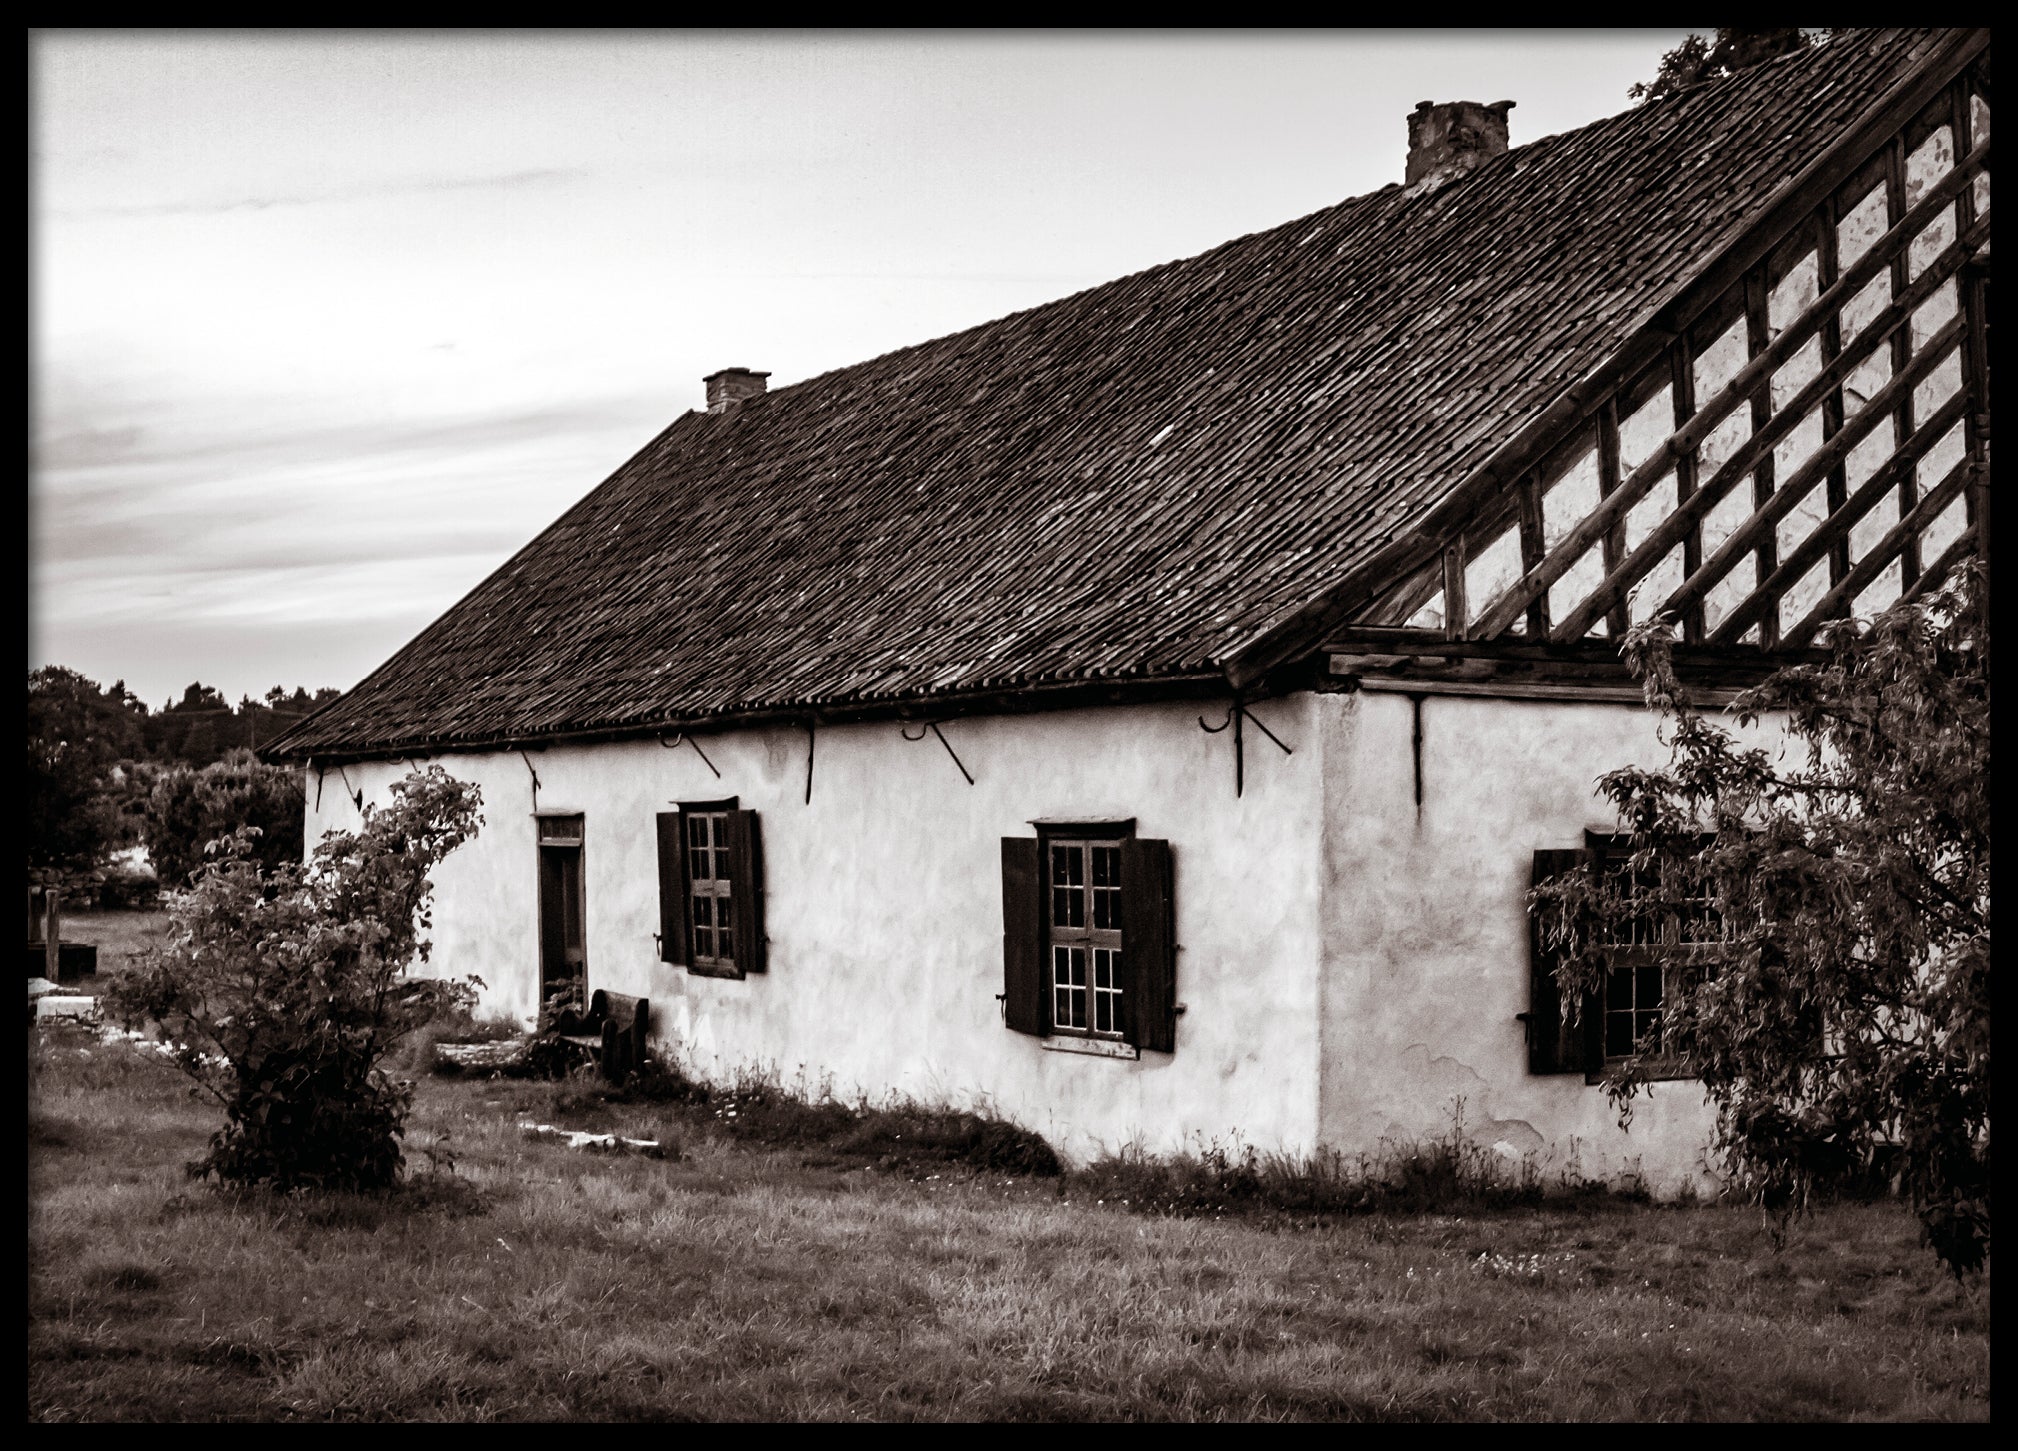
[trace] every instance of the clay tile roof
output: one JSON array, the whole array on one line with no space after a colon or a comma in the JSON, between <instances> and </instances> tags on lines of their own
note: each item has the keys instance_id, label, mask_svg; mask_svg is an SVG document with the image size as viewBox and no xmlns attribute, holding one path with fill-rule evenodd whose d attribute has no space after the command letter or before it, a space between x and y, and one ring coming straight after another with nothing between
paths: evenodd
<instances>
[{"instance_id":1,"label":"clay tile roof","mask_svg":"<svg viewBox=\"0 0 2018 1451\"><path fill-rule=\"evenodd\" d=\"M1490 451L1619 346L1925 53L1926 32L1840 33L1830 44L1506 153L1454 185L1414 198L1395 185L1225 245L955 334L780 388L722 415L687 413L354 689L273 744L276 757L403 752L969 692L1211 674L1446 497Z\"/></svg>"}]
</instances>

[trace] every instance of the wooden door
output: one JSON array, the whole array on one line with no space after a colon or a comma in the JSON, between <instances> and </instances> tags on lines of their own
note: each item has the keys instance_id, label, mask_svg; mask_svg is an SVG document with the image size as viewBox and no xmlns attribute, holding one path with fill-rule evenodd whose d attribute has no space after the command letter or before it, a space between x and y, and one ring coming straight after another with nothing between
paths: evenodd
<instances>
[{"instance_id":1,"label":"wooden door","mask_svg":"<svg viewBox=\"0 0 2018 1451\"><path fill-rule=\"evenodd\" d=\"M539 885L541 1000L571 985L586 998L586 979L581 817L540 818Z\"/></svg>"}]
</instances>

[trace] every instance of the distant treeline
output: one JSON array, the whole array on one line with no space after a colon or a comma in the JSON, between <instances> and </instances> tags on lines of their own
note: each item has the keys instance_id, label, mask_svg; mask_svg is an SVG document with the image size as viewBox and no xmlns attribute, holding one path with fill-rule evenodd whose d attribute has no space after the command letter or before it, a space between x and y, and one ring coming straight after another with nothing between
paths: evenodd
<instances>
[{"instance_id":1,"label":"distant treeline","mask_svg":"<svg viewBox=\"0 0 2018 1451\"><path fill-rule=\"evenodd\" d=\"M298 769L260 764L250 753L341 692L274 687L261 702L245 696L235 707L214 689L193 682L178 700L154 712L119 681L107 688L63 666L45 666L28 675L27 843L30 872L72 879L90 878L107 900L139 890L132 868L115 865L114 852L144 845L163 885L180 888L203 859L203 844L245 825L260 828L260 855L274 862L299 858L302 848L301 784Z\"/></svg>"},{"instance_id":2,"label":"distant treeline","mask_svg":"<svg viewBox=\"0 0 2018 1451\"><path fill-rule=\"evenodd\" d=\"M102 688L81 674L59 666L46 666L30 674L30 692L65 697L63 713L73 719L86 718L111 749L112 759L183 763L194 766L211 765L233 749L258 749L315 709L342 694L333 688L287 690L276 684L258 701L246 695L234 706L218 691L197 681L187 686L180 698L155 711L125 687L123 680Z\"/></svg>"}]
</instances>

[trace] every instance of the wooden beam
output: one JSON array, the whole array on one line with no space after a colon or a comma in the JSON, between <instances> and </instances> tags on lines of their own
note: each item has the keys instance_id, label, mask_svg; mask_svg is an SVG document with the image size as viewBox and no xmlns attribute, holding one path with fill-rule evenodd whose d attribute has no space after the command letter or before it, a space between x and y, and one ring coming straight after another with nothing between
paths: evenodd
<instances>
[{"instance_id":1,"label":"wooden beam","mask_svg":"<svg viewBox=\"0 0 2018 1451\"><path fill-rule=\"evenodd\" d=\"M1531 472L1524 476L1519 487L1519 529L1524 572L1540 562L1545 553L1540 481L1537 473ZM1546 636L1548 629L1547 596L1545 592L1529 603L1526 623L1527 633L1536 637Z\"/></svg>"},{"instance_id":2,"label":"wooden beam","mask_svg":"<svg viewBox=\"0 0 2018 1451\"><path fill-rule=\"evenodd\" d=\"M1965 494L1969 529L1977 553L1986 561L1992 558L1989 531L1990 507L1989 472L1990 383L1987 350L1989 324L1988 319L1987 276L1972 267L1964 270L1958 282L1959 303L1966 327L1962 359L1963 392L1970 400L1965 422L1965 452L1975 466ZM1986 106L1989 101L1987 54L1978 62L1983 74L1966 76L1949 89L1955 151L1960 152L1965 141L1973 140L1972 82L1981 90ZM1974 189L1968 186L1957 195L1958 230L1970 231L1976 218Z\"/></svg>"},{"instance_id":3,"label":"wooden beam","mask_svg":"<svg viewBox=\"0 0 2018 1451\"><path fill-rule=\"evenodd\" d=\"M1779 420L1805 418L1828 373L1822 373L1774 418L1774 425L1735 453L1687 504L1677 508L1615 569L1610 569L1590 597L1566 613L1553 635L1558 641L1582 637L1607 609L1613 609L1642 574L1653 568L1709 508L1750 472L1762 454L1791 429ZM1896 375L1842 431L1817 449L1780 488L1805 492L1889 416L1901 398L1907 398L1961 336L1961 320L1957 316L1931 338L1906 370Z\"/></svg>"},{"instance_id":4,"label":"wooden beam","mask_svg":"<svg viewBox=\"0 0 2018 1451\"><path fill-rule=\"evenodd\" d=\"M1485 498L1510 486L1613 391L1621 378L1640 371L1708 308L1716 304L1747 271L1841 182L1841 177L1989 48L1989 30L1980 28L1944 38L1832 145L1786 184L1750 226L1650 312L1623 345L1567 390L1469 474L1441 503L1314 600L1251 639L1227 664L1227 677L1237 688L1302 650L1320 632L1344 620L1388 580L1431 559Z\"/></svg>"},{"instance_id":5,"label":"wooden beam","mask_svg":"<svg viewBox=\"0 0 2018 1451\"><path fill-rule=\"evenodd\" d=\"M1443 553L1443 586L1445 605L1445 635L1451 639L1461 639L1467 636L1468 614L1465 575L1464 541L1461 536L1447 545Z\"/></svg>"},{"instance_id":6,"label":"wooden beam","mask_svg":"<svg viewBox=\"0 0 2018 1451\"><path fill-rule=\"evenodd\" d=\"M1564 685L1514 680L1476 681L1449 681L1363 677L1358 680L1357 689L1370 693L1451 696L1493 699L1546 701L1585 704L1611 704L1645 708L1644 688L1635 684ZM1692 701L1701 705L1726 705L1749 686L1684 686Z\"/></svg>"},{"instance_id":7,"label":"wooden beam","mask_svg":"<svg viewBox=\"0 0 2018 1451\"><path fill-rule=\"evenodd\" d=\"M1960 493L1971 469L1966 460L1959 462L1936 488L1929 492L1874 545L1786 637L1789 644L1804 645L1824 622L1847 614L1857 594L1874 581L1902 551L1905 545Z\"/></svg>"},{"instance_id":8,"label":"wooden beam","mask_svg":"<svg viewBox=\"0 0 2018 1451\"><path fill-rule=\"evenodd\" d=\"M1885 180L1888 216L1898 218L1906 212L1906 149L1904 136L1896 138L1887 149ZM1909 364L1913 351L1910 326L1896 329L1891 340L1891 370L1895 375ZM1902 445L1913 433L1913 398L1909 392L1893 412L1895 445ZM1891 286L1895 297L1910 284L1908 253L1901 253L1891 261ZM1914 479L1910 472L1898 480L1899 500L1898 514L1902 517L1910 511L1915 500ZM1905 585L1909 588L1917 574L1917 550L1909 537L1905 554ZM1832 580L1839 582L1850 573L1847 536L1837 561L1844 565L1840 573L1832 566ZM1952 204L1948 216L1953 217Z\"/></svg>"},{"instance_id":9,"label":"wooden beam","mask_svg":"<svg viewBox=\"0 0 2018 1451\"><path fill-rule=\"evenodd\" d=\"M1817 264L1819 289L1825 291L1834 284L1838 276L1840 233L1835 201L1831 197L1817 213ZM1822 407L1824 442L1841 430L1847 416L1841 384L1826 395ZM1824 366L1839 356L1843 337L1840 311L1825 321L1819 335ZM1841 463L1829 472L1826 483L1826 506L1832 515L1848 498L1847 466ZM1848 569L1847 536L1831 563L1831 579L1840 578Z\"/></svg>"},{"instance_id":10,"label":"wooden beam","mask_svg":"<svg viewBox=\"0 0 2018 1451\"><path fill-rule=\"evenodd\" d=\"M1667 472L1679 456L1693 451L1736 407L1770 386L1771 375L1856 292L1847 285L1861 276L1864 282L1891 258L1879 255L1881 248L1904 248L1915 233L1903 222L1889 231L1826 296L1819 298L1774 339L1623 482L1617 492L1559 542L1539 569L1529 573L1480 616L1476 629L1481 634L1497 634L1522 613L1529 599L1556 581ZM1966 261L1972 247L1989 236L1987 213L1965 239L1958 239L1935 260L1912 287L1894 293L1893 301L1789 406L1772 412L1774 417L1792 411L1793 417L1778 425L1784 435L1889 336L1890 331ZM1755 406L1753 445L1757 443L1761 426Z\"/></svg>"},{"instance_id":11,"label":"wooden beam","mask_svg":"<svg viewBox=\"0 0 2018 1451\"><path fill-rule=\"evenodd\" d=\"M1754 358L1766 352L1771 343L1770 302L1764 277L1756 273L1746 279L1745 300L1748 346ZM1762 454L1753 474L1753 511L1767 507L1775 492L1776 459L1770 450ZM1755 436L1771 424L1773 409L1769 376L1767 381L1755 389L1750 400L1750 431ZM1758 540L1754 557L1754 588L1769 576L1776 565L1777 537L1768 533ZM1770 646L1778 643L1778 621L1776 612L1768 611L1760 623L1760 645Z\"/></svg>"},{"instance_id":12,"label":"wooden beam","mask_svg":"<svg viewBox=\"0 0 2018 1451\"><path fill-rule=\"evenodd\" d=\"M1673 422L1677 432L1691 421L1695 404L1694 354L1686 334L1670 350L1672 373ZM1685 504L1696 490L1698 461L1696 451L1688 451L1677 457L1677 500ZM1687 530L1683 540L1685 578L1701 565L1702 536L1699 526ZM1700 607L1689 607L1680 612L1684 642L1699 643L1703 636L1703 617Z\"/></svg>"},{"instance_id":13,"label":"wooden beam","mask_svg":"<svg viewBox=\"0 0 2018 1451\"><path fill-rule=\"evenodd\" d=\"M1601 505L1620 490L1621 455L1616 399L1606 401L1598 415L1597 451ZM1613 515L1613 522L1601 532L1602 563L1608 576L1624 558L1623 510ZM1608 620L1608 632L1615 638L1622 636L1630 624L1622 608L1613 612ZM1485 629L1482 624L1481 635L1497 634L1501 631Z\"/></svg>"},{"instance_id":14,"label":"wooden beam","mask_svg":"<svg viewBox=\"0 0 2018 1451\"><path fill-rule=\"evenodd\" d=\"M1966 532L1950 542L1935 561L1925 566L1919 579L1902 599L1915 600L1922 598L1938 589L1953 569L1974 552L1974 539L1970 533Z\"/></svg>"},{"instance_id":15,"label":"wooden beam","mask_svg":"<svg viewBox=\"0 0 2018 1451\"><path fill-rule=\"evenodd\" d=\"M1959 393L1951 398L1854 493L1848 497L1720 622L1710 638L1712 643L1732 643L1827 552L1832 556L1848 537L1850 526L1863 517L1897 482L1961 417L1965 406ZM1753 537L1767 532L1809 492L1789 482L1720 547L1711 560L1673 595L1663 609L1675 608L1707 593L1751 546Z\"/></svg>"}]
</instances>

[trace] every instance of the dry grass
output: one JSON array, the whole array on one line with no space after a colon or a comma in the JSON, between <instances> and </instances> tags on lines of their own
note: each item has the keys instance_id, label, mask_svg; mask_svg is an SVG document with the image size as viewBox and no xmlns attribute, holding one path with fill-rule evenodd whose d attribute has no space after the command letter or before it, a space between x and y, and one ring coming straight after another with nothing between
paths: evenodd
<instances>
[{"instance_id":1,"label":"dry grass","mask_svg":"<svg viewBox=\"0 0 2018 1451\"><path fill-rule=\"evenodd\" d=\"M1032 1178L908 1160L893 1174L832 1153L768 1149L687 1102L608 1102L570 1085L444 1080L424 1081L408 1143L416 1187L394 1198L230 1196L189 1183L180 1172L215 1124L168 1070L139 1052L53 1032L31 1037L29 1414L36 1419L1713 1419L1988 1418L1990 1290L1944 1279L1893 1205L1841 1206L1800 1224L1777 1253L1750 1212L1712 1207L1661 1210L1606 1201L1478 1216L1366 1214L1298 1229L1242 1217L1151 1215L1086 1198L1087 1177ZM569 1125L674 1140L676 1158L595 1158L521 1137L518 1119L552 1114Z\"/></svg>"},{"instance_id":2,"label":"dry grass","mask_svg":"<svg viewBox=\"0 0 2018 1451\"><path fill-rule=\"evenodd\" d=\"M96 975L82 978L75 985L64 983L65 989L95 996L140 952L159 945L168 924L168 914L161 910L95 910L63 912L62 941L95 944L98 948Z\"/></svg>"}]
</instances>

